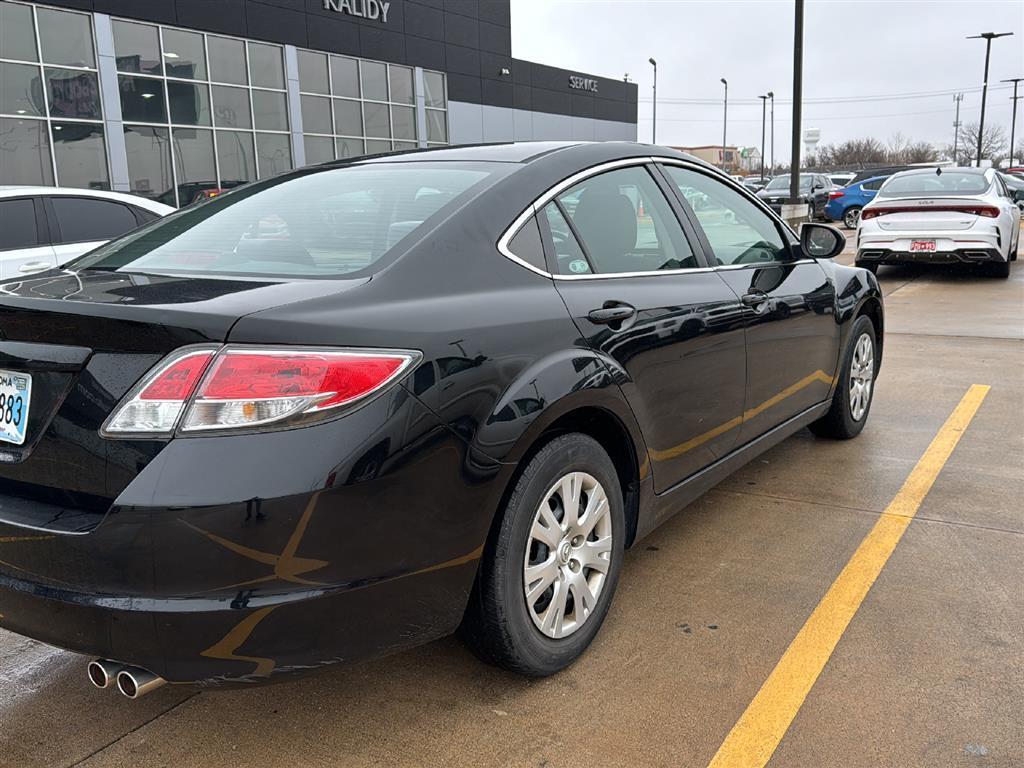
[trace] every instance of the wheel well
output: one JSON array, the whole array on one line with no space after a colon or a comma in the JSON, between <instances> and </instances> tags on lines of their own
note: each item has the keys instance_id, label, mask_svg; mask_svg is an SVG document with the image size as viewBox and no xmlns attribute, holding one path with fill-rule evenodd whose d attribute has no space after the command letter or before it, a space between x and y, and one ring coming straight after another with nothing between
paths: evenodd
<instances>
[{"instance_id":1,"label":"wheel well","mask_svg":"<svg viewBox=\"0 0 1024 768\"><path fill-rule=\"evenodd\" d=\"M884 323L882 311L879 301L876 298L872 297L866 300L858 309L856 317L867 316L873 324L876 338L876 375L882 359L882 350L884 338Z\"/></svg>"}]
</instances>

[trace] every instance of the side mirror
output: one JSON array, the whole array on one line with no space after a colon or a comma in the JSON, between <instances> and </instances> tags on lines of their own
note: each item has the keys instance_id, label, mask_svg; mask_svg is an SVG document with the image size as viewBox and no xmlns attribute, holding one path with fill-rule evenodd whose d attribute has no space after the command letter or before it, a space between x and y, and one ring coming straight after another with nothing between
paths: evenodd
<instances>
[{"instance_id":1,"label":"side mirror","mask_svg":"<svg viewBox=\"0 0 1024 768\"><path fill-rule=\"evenodd\" d=\"M843 251L846 243L846 237L837 229L828 225L813 223L803 223L800 230L801 249L806 256L817 259L827 259L835 257Z\"/></svg>"}]
</instances>

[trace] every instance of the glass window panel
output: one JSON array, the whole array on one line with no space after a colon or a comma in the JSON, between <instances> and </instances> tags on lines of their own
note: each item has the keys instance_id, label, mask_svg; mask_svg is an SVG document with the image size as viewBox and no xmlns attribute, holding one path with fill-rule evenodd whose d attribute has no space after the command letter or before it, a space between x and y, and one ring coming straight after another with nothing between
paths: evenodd
<instances>
[{"instance_id":1,"label":"glass window panel","mask_svg":"<svg viewBox=\"0 0 1024 768\"><path fill-rule=\"evenodd\" d=\"M45 106L42 93L40 69L38 66L0 62L0 113L15 115L30 115L45 116Z\"/></svg>"},{"instance_id":2,"label":"glass window panel","mask_svg":"<svg viewBox=\"0 0 1024 768\"><path fill-rule=\"evenodd\" d=\"M445 78L443 74L435 72L425 71L424 74L425 98L425 103L427 107L445 108L446 104L446 97Z\"/></svg>"},{"instance_id":3,"label":"glass window panel","mask_svg":"<svg viewBox=\"0 0 1024 768\"><path fill-rule=\"evenodd\" d=\"M386 104L364 103L363 105L365 129L365 135L369 137L391 137L389 114L389 108Z\"/></svg>"},{"instance_id":4,"label":"glass window panel","mask_svg":"<svg viewBox=\"0 0 1024 768\"><path fill-rule=\"evenodd\" d=\"M97 75L93 72L87 72L46 68L47 91L49 95L50 113L51 117L89 119L101 119L101 114Z\"/></svg>"},{"instance_id":5,"label":"glass window panel","mask_svg":"<svg viewBox=\"0 0 1024 768\"><path fill-rule=\"evenodd\" d=\"M174 128L172 132L173 140L174 164L178 188L178 204L184 206L196 200L203 190L218 188L213 145L213 131L189 128Z\"/></svg>"},{"instance_id":6,"label":"glass window panel","mask_svg":"<svg viewBox=\"0 0 1024 768\"><path fill-rule=\"evenodd\" d=\"M38 61L38 54L36 48L36 39L32 16L31 6L0 2L0 58L30 61Z\"/></svg>"},{"instance_id":7,"label":"glass window panel","mask_svg":"<svg viewBox=\"0 0 1024 768\"><path fill-rule=\"evenodd\" d=\"M33 201L29 199L8 199L0 201L0 251L18 248L25 248L37 246L39 241Z\"/></svg>"},{"instance_id":8,"label":"glass window panel","mask_svg":"<svg viewBox=\"0 0 1024 768\"><path fill-rule=\"evenodd\" d=\"M255 159L252 134L248 132L230 131L217 131L217 150L220 169L220 179L221 186L227 188L256 179Z\"/></svg>"},{"instance_id":9,"label":"glass window panel","mask_svg":"<svg viewBox=\"0 0 1024 768\"><path fill-rule=\"evenodd\" d=\"M331 106L330 98L304 95L301 98L301 104L303 123L303 131L307 133L332 133Z\"/></svg>"},{"instance_id":10,"label":"glass window panel","mask_svg":"<svg viewBox=\"0 0 1024 768\"><path fill-rule=\"evenodd\" d=\"M244 85L248 83L244 44L238 40L213 36L207 36L207 45L210 62L210 79L214 81Z\"/></svg>"},{"instance_id":11,"label":"glass window panel","mask_svg":"<svg viewBox=\"0 0 1024 768\"><path fill-rule=\"evenodd\" d=\"M358 62L354 59L338 56L331 56L331 72L333 95L345 97L358 98L360 94L359 87Z\"/></svg>"},{"instance_id":12,"label":"glass window panel","mask_svg":"<svg viewBox=\"0 0 1024 768\"><path fill-rule=\"evenodd\" d=\"M306 165L311 165L330 161L335 159L334 139L328 137L308 136L304 136L305 158Z\"/></svg>"},{"instance_id":13,"label":"glass window panel","mask_svg":"<svg viewBox=\"0 0 1024 768\"><path fill-rule=\"evenodd\" d=\"M215 125L219 127L248 128L252 127L249 99L249 93L247 89L214 85L212 89L213 106Z\"/></svg>"},{"instance_id":14,"label":"glass window panel","mask_svg":"<svg viewBox=\"0 0 1024 768\"><path fill-rule=\"evenodd\" d=\"M393 135L395 139L416 140L416 130L415 109L411 107L392 106Z\"/></svg>"},{"instance_id":15,"label":"glass window panel","mask_svg":"<svg viewBox=\"0 0 1024 768\"><path fill-rule=\"evenodd\" d=\"M159 48L158 30L155 26L115 20L112 22L117 70L136 73L162 74L162 64Z\"/></svg>"},{"instance_id":16,"label":"glass window panel","mask_svg":"<svg viewBox=\"0 0 1024 768\"><path fill-rule=\"evenodd\" d=\"M290 141L290 136L285 134L256 133L256 146L260 178L267 178L284 172L293 168Z\"/></svg>"},{"instance_id":17,"label":"glass window panel","mask_svg":"<svg viewBox=\"0 0 1024 768\"><path fill-rule=\"evenodd\" d=\"M363 126L360 102L337 99L334 101L335 131L339 135L363 136Z\"/></svg>"},{"instance_id":18,"label":"glass window panel","mask_svg":"<svg viewBox=\"0 0 1024 768\"><path fill-rule=\"evenodd\" d=\"M118 78L122 111L122 120L130 122L144 122L163 123L167 122L164 88L162 80L148 78L119 75Z\"/></svg>"},{"instance_id":19,"label":"glass window panel","mask_svg":"<svg viewBox=\"0 0 1024 768\"><path fill-rule=\"evenodd\" d=\"M287 131L289 127L286 102L286 94L282 92L277 92L253 90L252 95L253 115L255 128L265 130L274 130Z\"/></svg>"},{"instance_id":20,"label":"glass window panel","mask_svg":"<svg viewBox=\"0 0 1024 768\"><path fill-rule=\"evenodd\" d=\"M57 182L60 186L96 189L110 189L103 127L99 125L79 123L54 123L52 139L57 169Z\"/></svg>"},{"instance_id":21,"label":"glass window panel","mask_svg":"<svg viewBox=\"0 0 1024 768\"><path fill-rule=\"evenodd\" d=\"M162 33L164 50L163 54L167 76L190 79L207 79L206 59L202 34L164 28Z\"/></svg>"},{"instance_id":22,"label":"glass window panel","mask_svg":"<svg viewBox=\"0 0 1024 768\"><path fill-rule=\"evenodd\" d=\"M390 152L392 148L390 140L366 140L366 154L376 154Z\"/></svg>"},{"instance_id":23,"label":"glass window panel","mask_svg":"<svg viewBox=\"0 0 1024 768\"><path fill-rule=\"evenodd\" d=\"M94 51L91 19L89 15L38 7L37 12L42 59L45 63L62 65L95 67L96 63Z\"/></svg>"},{"instance_id":24,"label":"glass window panel","mask_svg":"<svg viewBox=\"0 0 1024 768\"><path fill-rule=\"evenodd\" d=\"M282 49L278 46L252 42L248 44L249 51L251 84L255 86L280 89L285 89Z\"/></svg>"},{"instance_id":25,"label":"glass window panel","mask_svg":"<svg viewBox=\"0 0 1024 768\"><path fill-rule=\"evenodd\" d=\"M50 200L59 226L61 243L85 242L111 239L136 228L138 224L134 215L127 205L102 199L77 197L52 196Z\"/></svg>"},{"instance_id":26,"label":"glass window panel","mask_svg":"<svg viewBox=\"0 0 1024 768\"><path fill-rule=\"evenodd\" d=\"M298 57L300 90L304 92L319 93L325 94L329 93L329 87L327 63L327 55L299 50Z\"/></svg>"},{"instance_id":27,"label":"glass window panel","mask_svg":"<svg viewBox=\"0 0 1024 768\"><path fill-rule=\"evenodd\" d=\"M344 159L357 157L365 154L364 146L364 142L360 139L338 139L336 143L337 159Z\"/></svg>"},{"instance_id":28,"label":"glass window panel","mask_svg":"<svg viewBox=\"0 0 1024 768\"><path fill-rule=\"evenodd\" d=\"M211 125L211 120L208 85L172 81L168 80L167 85L171 119L171 123L191 125Z\"/></svg>"},{"instance_id":29,"label":"glass window panel","mask_svg":"<svg viewBox=\"0 0 1024 768\"><path fill-rule=\"evenodd\" d=\"M46 122L41 120L29 120L0 118L0 177L4 184L19 185L50 185L54 184L49 140Z\"/></svg>"},{"instance_id":30,"label":"glass window panel","mask_svg":"<svg viewBox=\"0 0 1024 768\"><path fill-rule=\"evenodd\" d=\"M377 100L386 101L388 97L386 64L364 60L360 62L362 91L363 98Z\"/></svg>"},{"instance_id":31,"label":"glass window panel","mask_svg":"<svg viewBox=\"0 0 1024 768\"><path fill-rule=\"evenodd\" d=\"M447 142L448 138L447 131L447 127L446 112L439 110L426 110L427 134L428 141L435 142Z\"/></svg>"},{"instance_id":32,"label":"glass window panel","mask_svg":"<svg viewBox=\"0 0 1024 768\"><path fill-rule=\"evenodd\" d=\"M175 204L168 129L138 126L125 126L124 131L129 177L130 191L134 194L156 200L172 206Z\"/></svg>"},{"instance_id":33,"label":"glass window panel","mask_svg":"<svg viewBox=\"0 0 1024 768\"><path fill-rule=\"evenodd\" d=\"M413 77L412 69L406 67L394 65L388 65L388 70L390 86L390 97L392 102L404 104L414 104Z\"/></svg>"}]
</instances>

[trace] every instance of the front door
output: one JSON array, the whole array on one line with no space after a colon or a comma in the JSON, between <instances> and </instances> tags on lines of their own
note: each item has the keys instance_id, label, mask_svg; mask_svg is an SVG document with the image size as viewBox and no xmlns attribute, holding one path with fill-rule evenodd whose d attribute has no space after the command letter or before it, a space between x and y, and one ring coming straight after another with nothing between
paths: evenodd
<instances>
[{"instance_id":1,"label":"front door","mask_svg":"<svg viewBox=\"0 0 1024 768\"><path fill-rule=\"evenodd\" d=\"M717 272L744 305L746 329L747 390L740 444L749 442L790 418L827 399L838 365L839 327L834 318L835 289L818 262L801 256L798 243L760 206L728 184L696 169L665 164L662 169L689 205L718 267Z\"/></svg>"},{"instance_id":2,"label":"front door","mask_svg":"<svg viewBox=\"0 0 1024 768\"><path fill-rule=\"evenodd\" d=\"M586 343L608 356L610 366L626 372L619 382L642 430L648 447L655 490L663 491L727 454L737 442L745 393L744 310L732 290L701 261L678 218L682 208L672 205L647 167L638 165L597 173L563 192L545 206L539 217L554 281Z\"/></svg>"}]
</instances>

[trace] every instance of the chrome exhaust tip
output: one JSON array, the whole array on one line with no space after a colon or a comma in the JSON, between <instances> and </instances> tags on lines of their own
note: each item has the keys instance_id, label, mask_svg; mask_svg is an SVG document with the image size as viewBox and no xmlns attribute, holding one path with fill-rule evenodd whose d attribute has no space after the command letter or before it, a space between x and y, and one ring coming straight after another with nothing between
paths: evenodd
<instances>
[{"instance_id":1,"label":"chrome exhaust tip","mask_svg":"<svg viewBox=\"0 0 1024 768\"><path fill-rule=\"evenodd\" d=\"M105 659L97 659L90 662L87 667L87 673L90 681L96 688L105 689L113 684L118 674L125 669L125 665Z\"/></svg>"},{"instance_id":2,"label":"chrome exhaust tip","mask_svg":"<svg viewBox=\"0 0 1024 768\"><path fill-rule=\"evenodd\" d=\"M132 667L127 667L119 671L116 677L118 688L123 695L130 699L137 699L161 687L166 683L165 679L145 670Z\"/></svg>"}]
</instances>

